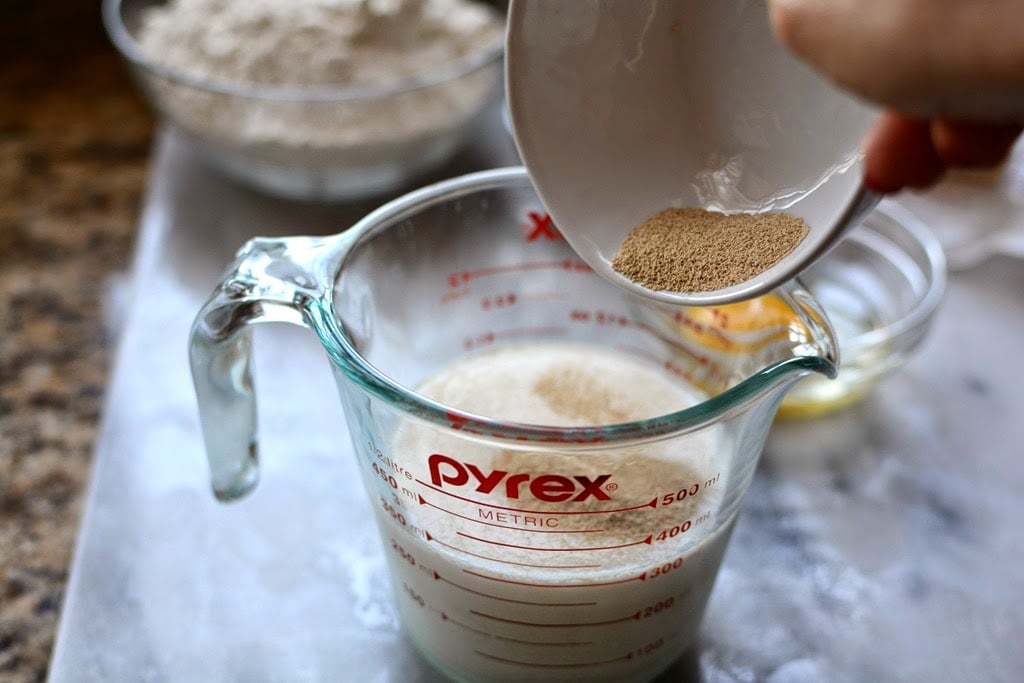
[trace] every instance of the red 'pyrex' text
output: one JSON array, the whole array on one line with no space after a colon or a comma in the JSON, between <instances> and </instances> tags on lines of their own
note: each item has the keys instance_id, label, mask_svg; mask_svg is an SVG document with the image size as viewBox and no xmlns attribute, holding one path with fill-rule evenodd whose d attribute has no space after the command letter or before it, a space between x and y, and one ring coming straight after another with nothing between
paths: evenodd
<instances>
[{"instance_id":1,"label":"red 'pyrex' text","mask_svg":"<svg viewBox=\"0 0 1024 683\"><path fill-rule=\"evenodd\" d=\"M473 464L460 462L446 455L436 453L429 456L428 461L431 482L438 487L451 486L458 487L473 485L476 492L487 494L503 489L505 495L511 499L519 499L526 493L543 502L581 502L591 498L598 500L611 500L604 487L612 477L609 473L595 476L548 474L511 473L504 470L493 470L485 473Z\"/></svg>"}]
</instances>

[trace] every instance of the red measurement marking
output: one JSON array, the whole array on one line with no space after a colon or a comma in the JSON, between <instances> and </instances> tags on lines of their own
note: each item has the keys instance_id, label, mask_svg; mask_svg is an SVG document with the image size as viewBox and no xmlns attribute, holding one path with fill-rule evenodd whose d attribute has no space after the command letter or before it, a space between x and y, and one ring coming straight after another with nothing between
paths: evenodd
<instances>
[{"instance_id":1,"label":"red measurement marking","mask_svg":"<svg viewBox=\"0 0 1024 683\"><path fill-rule=\"evenodd\" d=\"M553 607L565 607L596 606L597 602L550 603L546 602L527 601L508 598L486 593L472 589L458 583L452 581L441 576L435 571L434 574L434 579L445 583L459 589L479 596L516 604L521 604L534 606Z\"/></svg>"},{"instance_id":2,"label":"red measurement marking","mask_svg":"<svg viewBox=\"0 0 1024 683\"><path fill-rule=\"evenodd\" d=\"M520 297L514 292L508 292L503 294L487 295L480 299L480 306L483 310L502 309L513 306L517 303Z\"/></svg>"},{"instance_id":3,"label":"red measurement marking","mask_svg":"<svg viewBox=\"0 0 1024 683\"><path fill-rule=\"evenodd\" d=\"M458 287L473 280L491 276L523 271L546 270L567 270L581 272L590 272L590 268L582 261L567 259L556 261L544 261L502 265L468 271L462 271L448 274L447 279L450 287Z\"/></svg>"},{"instance_id":4,"label":"red measurement marking","mask_svg":"<svg viewBox=\"0 0 1024 683\"><path fill-rule=\"evenodd\" d=\"M642 618L640 610L633 614L616 619L597 622L553 623L541 623L516 620L500 617L475 610L470 610L470 613L483 618L504 623L534 627L546 628L595 627L619 623L634 620L638 621Z\"/></svg>"},{"instance_id":5,"label":"red measurement marking","mask_svg":"<svg viewBox=\"0 0 1024 683\"><path fill-rule=\"evenodd\" d=\"M697 334L707 334L717 339L724 347L729 348L733 346L733 340L724 333L721 329L705 325L692 319L686 312L681 311L675 313L673 317L676 322L693 331ZM713 317L719 317L713 308L712 313ZM727 322L729 316L725 315L724 322Z\"/></svg>"},{"instance_id":6,"label":"red measurement marking","mask_svg":"<svg viewBox=\"0 0 1024 683\"><path fill-rule=\"evenodd\" d=\"M532 242L538 239L542 236L551 241L556 241L561 238L561 235L555 226L550 215L546 213L542 214L537 212L528 212L528 217L530 221L531 225L526 227L530 231L527 236L527 241Z\"/></svg>"},{"instance_id":7,"label":"red measurement marking","mask_svg":"<svg viewBox=\"0 0 1024 683\"><path fill-rule=\"evenodd\" d=\"M474 628L462 622L452 618L442 611L440 615L443 621L448 621L466 630L486 636L492 636L489 632Z\"/></svg>"},{"instance_id":8,"label":"red measurement marking","mask_svg":"<svg viewBox=\"0 0 1024 683\"><path fill-rule=\"evenodd\" d=\"M602 310L596 310L572 309L569 313L570 321L578 323L590 323L602 326L608 326L629 327L647 332L651 332L647 325L640 323L634 321L626 315Z\"/></svg>"},{"instance_id":9,"label":"red measurement marking","mask_svg":"<svg viewBox=\"0 0 1024 683\"><path fill-rule=\"evenodd\" d=\"M496 635L483 630L477 629L466 624L449 616L444 612L439 612L443 621L450 622L464 629L487 637L509 642L534 646L555 647L577 647L581 646L592 645L594 641L534 641L514 638Z\"/></svg>"},{"instance_id":10,"label":"red measurement marking","mask_svg":"<svg viewBox=\"0 0 1024 683\"><path fill-rule=\"evenodd\" d=\"M634 581L646 581L646 572L634 577L614 581L602 582L574 583L545 584L510 580L478 573L468 569L463 569L462 571L473 576L480 578L502 583L532 587L545 588L583 588L598 587L628 583Z\"/></svg>"},{"instance_id":11,"label":"red measurement marking","mask_svg":"<svg viewBox=\"0 0 1024 683\"><path fill-rule=\"evenodd\" d=\"M530 662L510 659L489 654L478 650L474 650L474 654L495 661L510 664L533 668L556 669L589 668L624 661L628 661L632 659L631 653L624 656L612 659L600 661L580 663L546 663Z\"/></svg>"},{"instance_id":12,"label":"red measurement marking","mask_svg":"<svg viewBox=\"0 0 1024 683\"><path fill-rule=\"evenodd\" d=\"M470 336L464 339L463 345L466 350L470 350L476 347L494 344L496 337L493 331L488 331L474 336Z\"/></svg>"},{"instance_id":13,"label":"red measurement marking","mask_svg":"<svg viewBox=\"0 0 1024 683\"><path fill-rule=\"evenodd\" d=\"M470 291L467 289L448 293L441 297L440 301L442 306L467 297L470 295ZM454 286L458 286L457 282Z\"/></svg>"},{"instance_id":14,"label":"red measurement marking","mask_svg":"<svg viewBox=\"0 0 1024 683\"><path fill-rule=\"evenodd\" d=\"M585 533L597 533L605 531L603 529L564 530L552 529L539 529L520 527L489 522L463 515L428 502L422 495L419 495L419 503L443 512L449 515L457 517L478 524L495 527L532 533L576 534Z\"/></svg>"},{"instance_id":15,"label":"red measurement marking","mask_svg":"<svg viewBox=\"0 0 1024 683\"><path fill-rule=\"evenodd\" d=\"M462 416L450 411L446 411L446 417L449 421L452 428L457 430L459 429L463 429L470 420L466 417Z\"/></svg>"},{"instance_id":16,"label":"red measurement marking","mask_svg":"<svg viewBox=\"0 0 1024 683\"><path fill-rule=\"evenodd\" d=\"M548 327L517 328L495 333L495 337L499 339L513 338L525 336L558 335L563 335L567 333L567 328L559 326L552 326Z\"/></svg>"},{"instance_id":17,"label":"red measurement marking","mask_svg":"<svg viewBox=\"0 0 1024 683\"><path fill-rule=\"evenodd\" d=\"M593 641L578 641L558 642L536 641L530 641L495 635L495 639L507 641L516 643L536 646L557 647L573 647L589 645L593 644Z\"/></svg>"},{"instance_id":18,"label":"red measurement marking","mask_svg":"<svg viewBox=\"0 0 1024 683\"><path fill-rule=\"evenodd\" d=\"M504 510L550 516L573 515L588 515L607 514L625 512L646 508L656 508L658 504L658 497L654 498L650 502L622 508L610 509L561 511L536 510L497 505L483 502L455 494L418 479L415 479L417 483L434 491L453 498L485 507ZM454 422L457 417L463 424L465 419L449 412L448 417Z\"/></svg>"},{"instance_id":19,"label":"red measurement marking","mask_svg":"<svg viewBox=\"0 0 1024 683\"><path fill-rule=\"evenodd\" d=\"M478 537L467 534L461 531L456 531L457 535L473 540L489 544L518 549L534 551L555 552L568 552L595 551L616 549L643 544L651 545L653 536L649 535L644 539L633 542L615 545L577 548L568 548L564 547L560 548L536 547L518 544L506 543Z\"/></svg>"},{"instance_id":20,"label":"red measurement marking","mask_svg":"<svg viewBox=\"0 0 1024 683\"><path fill-rule=\"evenodd\" d=\"M600 568L601 564L573 565L557 565L535 564L511 561L500 558L492 557L476 553L451 545L439 540L428 532L425 532L427 540L439 544L452 550L476 557L500 563L534 568L557 569Z\"/></svg>"}]
</instances>

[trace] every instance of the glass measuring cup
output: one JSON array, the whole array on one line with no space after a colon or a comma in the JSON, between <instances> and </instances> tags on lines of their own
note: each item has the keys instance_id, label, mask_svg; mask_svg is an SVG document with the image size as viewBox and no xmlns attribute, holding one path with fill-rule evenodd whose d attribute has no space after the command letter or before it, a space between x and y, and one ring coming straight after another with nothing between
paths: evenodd
<instances>
[{"instance_id":1,"label":"glass measuring cup","mask_svg":"<svg viewBox=\"0 0 1024 683\"><path fill-rule=\"evenodd\" d=\"M835 374L835 343L821 308L794 282L768 296L755 325L735 325L728 307L686 309L652 302L610 285L579 260L546 216L524 169L485 171L425 188L382 207L339 236L252 240L197 317L191 338L191 360L215 494L224 501L243 496L257 481L255 406L249 361L252 322L289 322L312 327L330 358L370 503L374 508L393 582L396 604L409 638L432 664L457 680L648 681L692 644L729 535L776 408L788 388L808 373ZM516 420L542 403L559 403L567 418L562 426ZM651 398L655 408L639 419L600 423L631 412L617 403L623 395ZM519 400L523 383L535 393L530 401ZM665 396L678 409L658 412Z\"/></svg>"}]
</instances>

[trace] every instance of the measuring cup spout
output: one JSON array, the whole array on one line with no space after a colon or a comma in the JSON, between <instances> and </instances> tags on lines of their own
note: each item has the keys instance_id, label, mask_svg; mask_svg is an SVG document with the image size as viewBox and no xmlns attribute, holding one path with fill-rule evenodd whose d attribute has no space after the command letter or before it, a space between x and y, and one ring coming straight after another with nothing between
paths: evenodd
<instances>
[{"instance_id":1,"label":"measuring cup spout","mask_svg":"<svg viewBox=\"0 0 1024 683\"><path fill-rule=\"evenodd\" d=\"M708 409L730 411L737 405L764 398L770 406L772 396L779 398L801 377L816 373L833 379L838 373L838 346L828 317L816 299L795 279L765 295L742 302L708 307L670 307L652 306L653 315L644 316L645 324L678 350L672 362L673 369L709 396Z\"/></svg>"},{"instance_id":2,"label":"measuring cup spout","mask_svg":"<svg viewBox=\"0 0 1024 683\"><path fill-rule=\"evenodd\" d=\"M309 326L309 304L325 295L325 283L332 282L327 275L339 238L290 237L251 240L238 253L226 276L198 314L190 334L190 363L199 406L202 431L210 467L213 492L220 501L237 499L250 491L258 481L258 447L255 400L250 366L251 344L251 323L282 322Z\"/></svg>"},{"instance_id":3,"label":"measuring cup spout","mask_svg":"<svg viewBox=\"0 0 1024 683\"><path fill-rule=\"evenodd\" d=\"M762 387L762 395L767 413L763 421L765 433L785 395L806 375L819 374L833 380L839 373L839 352L834 330L819 302L801 285L795 281L772 293L738 306L750 305L759 302L773 302L777 297L790 305L794 319L788 330L792 358L773 363L754 375L751 380Z\"/></svg>"}]
</instances>

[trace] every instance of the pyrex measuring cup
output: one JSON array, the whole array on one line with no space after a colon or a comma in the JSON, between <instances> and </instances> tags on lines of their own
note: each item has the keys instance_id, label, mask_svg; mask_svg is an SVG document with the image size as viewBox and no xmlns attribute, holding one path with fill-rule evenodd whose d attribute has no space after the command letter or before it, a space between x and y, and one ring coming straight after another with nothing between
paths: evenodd
<instances>
[{"instance_id":1,"label":"pyrex measuring cup","mask_svg":"<svg viewBox=\"0 0 1024 683\"><path fill-rule=\"evenodd\" d=\"M255 409L249 366L251 323L283 321L309 326L318 334L330 360L391 571L396 604L409 638L432 664L460 681L645 681L664 669L692 644L738 508L751 478L769 425L785 391L807 373L835 374L835 342L821 309L795 282L741 308L672 308L623 291L594 274L558 235L522 169L498 169L440 183L393 201L338 236L252 240L196 319L191 342L191 359L215 494L223 500L243 496L257 480Z\"/></svg>"}]
</instances>

